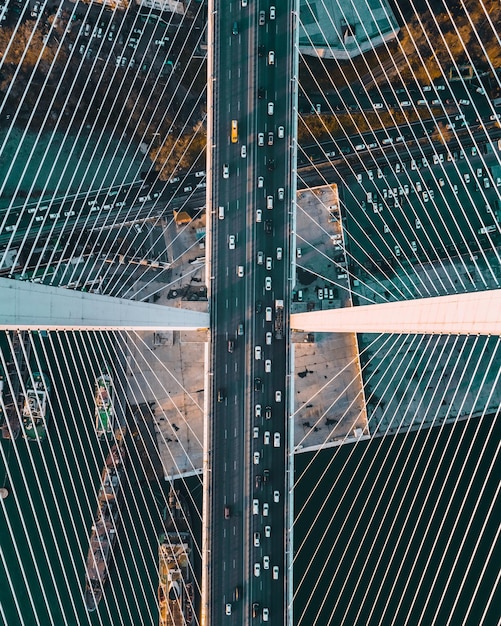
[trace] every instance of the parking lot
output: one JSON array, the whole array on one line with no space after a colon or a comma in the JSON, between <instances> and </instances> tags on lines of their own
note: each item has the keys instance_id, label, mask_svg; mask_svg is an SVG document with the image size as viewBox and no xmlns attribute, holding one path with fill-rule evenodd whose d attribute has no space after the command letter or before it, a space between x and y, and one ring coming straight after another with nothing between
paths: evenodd
<instances>
[{"instance_id":1,"label":"parking lot","mask_svg":"<svg viewBox=\"0 0 501 626\"><path fill-rule=\"evenodd\" d=\"M501 208L499 200L501 188L501 171L498 155L491 150L480 155L475 147L465 151L450 152L444 147L431 157L403 161L382 169L376 168L352 177L354 184L344 187L343 194L346 218L345 239L353 274L357 274L361 265L374 275L393 271L414 264L434 262L440 259L450 259L467 252L476 253L482 249L490 249L500 243L499 224L501 220Z\"/></svg>"}]
</instances>

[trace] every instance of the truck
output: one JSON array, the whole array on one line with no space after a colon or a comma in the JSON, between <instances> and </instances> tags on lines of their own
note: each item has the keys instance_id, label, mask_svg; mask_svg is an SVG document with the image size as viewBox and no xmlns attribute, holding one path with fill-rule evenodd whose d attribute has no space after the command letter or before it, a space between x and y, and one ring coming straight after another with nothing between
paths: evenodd
<instances>
[{"instance_id":1,"label":"truck","mask_svg":"<svg viewBox=\"0 0 501 626\"><path fill-rule=\"evenodd\" d=\"M275 316L274 323L275 335L275 339L279 340L283 338L283 315L284 305L283 300L276 299L275 302Z\"/></svg>"}]
</instances>

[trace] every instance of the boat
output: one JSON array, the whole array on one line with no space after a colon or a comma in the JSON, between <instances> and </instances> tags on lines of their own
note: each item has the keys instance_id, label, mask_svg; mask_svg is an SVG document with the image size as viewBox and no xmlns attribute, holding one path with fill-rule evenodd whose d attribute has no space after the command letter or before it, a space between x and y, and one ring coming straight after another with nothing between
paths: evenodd
<instances>
[{"instance_id":1,"label":"boat","mask_svg":"<svg viewBox=\"0 0 501 626\"><path fill-rule=\"evenodd\" d=\"M114 430L115 413L114 406L114 392L113 379L109 373L101 373L96 380L95 389L95 427L98 437L102 439L111 437ZM108 372L108 368L104 366L103 370Z\"/></svg>"},{"instance_id":2,"label":"boat","mask_svg":"<svg viewBox=\"0 0 501 626\"><path fill-rule=\"evenodd\" d=\"M94 521L91 529L90 544L86 564L86 583L84 595L86 608L90 612L95 611L102 597L105 585L109 577L110 560L117 537L120 519L119 512L123 496L123 482L125 471L126 454L122 443L124 439L120 439L111 448L102 471L101 484L98 494L98 504Z\"/></svg>"},{"instance_id":3,"label":"boat","mask_svg":"<svg viewBox=\"0 0 501 626\"><path fill-rule=\"evenodd\" d=\"M48 398L51 388L48 378L44 373L36 372L27 381L22 412L23 432L23 436L30 441L44 441L47 435L49 416Z\"/></svg>"},{"instance_id":4,"label":"boat","mask_svg":"<svg viewBox=\"0 0 501 626\"><path fill-rule=\"evenodd\" d=\"M195 614L194 605L193 552L191 529L191 519L186 502L182 495L171 487L168 504L164 512L164 518L165 532L159 536L159 581L158 592L159 614L159 626L192 626Z\"/></svg>"}]
</instances>

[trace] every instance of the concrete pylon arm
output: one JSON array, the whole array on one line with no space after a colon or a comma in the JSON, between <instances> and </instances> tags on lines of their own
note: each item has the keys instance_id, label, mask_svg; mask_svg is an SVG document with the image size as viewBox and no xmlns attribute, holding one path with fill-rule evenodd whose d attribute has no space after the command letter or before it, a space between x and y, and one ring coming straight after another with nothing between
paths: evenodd
<instances>
[{"instance_id":1,"label":"concrete pylon arm","mask_svg":"<svg viewBox=\"0 0 501 626\"><path fill-rule=\"evenodd\" d=\"M8 330L27 330L31 329L56 330L190 330L209 328L209 313L200 312L122 299L10 279L0 278L0 328Z\"/></svg>"},{"instance_id":2,"label":"concrete pylon arm","mask_svg":"<svg viewBox=\"0 0 501 626\"><path fill-rule=\"evenodd\" d=\"M308 332L328 332L426 334L464 334L501 335L501 289L487 291L459 294L420 299L304 313L296 313L291 316L291 328Z\"/></svg>"}]
</instances>

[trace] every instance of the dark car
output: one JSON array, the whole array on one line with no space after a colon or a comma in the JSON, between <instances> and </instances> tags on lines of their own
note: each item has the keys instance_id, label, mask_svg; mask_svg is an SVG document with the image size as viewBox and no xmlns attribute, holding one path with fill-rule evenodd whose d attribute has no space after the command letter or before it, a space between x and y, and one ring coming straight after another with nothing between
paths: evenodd
<instances>
[{"instance_id":1,"label":"dark car","mask_svg":"<svg viewBox=\"0 0 501 626\"><path fill-rule=\"evenodd\" d=\"M236 586L234 590L233 597L233 601L238 601L240 597L241 592L239 586Z\"/></svg>"},{"instance_id":2,"label":"dark car","mask_svg":"<svg viewBox=\"0 0 501 626\"><path fill-rule=\"evenodd\" d=\"M252 617L254 618L258 617L260 611L260 607L259 603L255 602L252 605Z\"/></svg>"},{"instance_id":3,"label":"dark car","mask_svg":"<svg viewBox=\"0 0 501 626\"><path fill-rule=\"evenodd\" d=\"M275 161L273 158L269 158L268 161L267 167L269 171L273 171L275 168Z\"/></svg>"},{"instance_id":4,"label":"dark car","mask_svg":"<svg viewBox=\"0 0 501 626\"><path fill-rule=\"evenodd\" d=\"M263 99L265 96L265 89L263 87L259 87L258 90L258 97L259 99Z\"/></svg>"},{"instance_id":5,"label":"dark car","mask_svg":"<svg viewBox=\"0 0 501 626\"><path fill-rule=\"evenodd\" d=\"M272 415L272 410L271 406L266 406L265 409L265 418L267 419L271 419Z\"/></svg>"},{"instance_id":6,"label":"dark car","mask_svg":"<svg viewBox=\"0 0 501 626\"><path fill-rule=\"evenodd\" d=\"M259 57L263 57L265 54L265 46L263 45L259 45L258 48L258 55Z\"/></svg>"},{"instance_id":7,"label":"dark car","mask_svg":"<svg viewBox=\"0 0 501 626\"><path fill-rule=\"evenodd\" d=\"M268 233L268 234L272 232L273 224L272 220L268 219L269 220L265 220L264 228L266 233Z\"/></svg>"},{"instance_id":8,"label":"dark car","mask_svg":"<svg viewBox=\"0 0 501 626\"><path fill-rule=\"evenodd\" d=\"M265 483L269 481L270 472L269 469L265 469L263 472L263 482L265 482Z\"/></svg>"},{"instance_id":9,"label":"dark car","mask_svg":"<svg viewBox=\"0 0 501 626\"><path fill-rule=\"evenodd\" d=\"M224 509L224 515L225 519L229 519L231 515L230 507L229 506L225 506Z\"/></svg>"},{"instance_id":10,"label":"dark car","mask_svg":"<svg viewBox=\"0 0 501 626\"><path fill-rule=\"evenodd\" d=\"M233 353L234 347L234 342L232 340L228 340L227 348L229 353Z\"/></svg>"},{"instance_id":11,"label":"dark car","mask_svg":"<svg viewBox=\"0 0 501 626\"><path fill-rule=\"evenodd\" d=\"M262 479L262 476L258 474L258 475L255 476L255 487L256 489L260 487Z\"/></svg>"},{"instance_id":12,"label":"dark car","mask_svg":"<svg viewBox=\"0 0 501 626\"><path fill-rule=\"evenodd\" d=\"M219 402L223 402L225 399L225 393L223 389L218 389L217 394L217 401Z\"/></svg>"},{"instance_id":13,"label":"dark car","mask_svg":"<svg viewBox=\"0 0 501 626\"><path fill-rule=\"evenodd\" d=\"M256 377L254 380L254 391L258 392L262 390L262 381L260 378Z\"/></svg>"},{"instance_id":14,"label":"dark car","mask_svg":"<svg viewBox=\"0 0 501 626\"><path fill-rule=\"evenodd\" d=\"M260 301L256 301L256 313L261 313L262 309L262 302Z\"/></svg>"}]
</instances>

